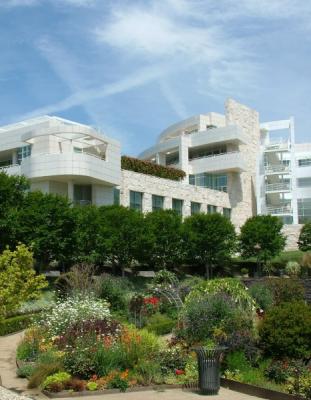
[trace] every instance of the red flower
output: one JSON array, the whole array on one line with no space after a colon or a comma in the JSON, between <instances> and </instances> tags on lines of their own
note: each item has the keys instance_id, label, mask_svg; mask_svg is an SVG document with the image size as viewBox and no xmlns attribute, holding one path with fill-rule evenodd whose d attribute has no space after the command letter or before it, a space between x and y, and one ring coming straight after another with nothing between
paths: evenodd
<instances>
[{"instance_id":1,"label":"red flower","mask_svg":"<svg viewBox=\"0 0 311 400\"><path fill-rule=\"evenodd\" d=\"M177 369L175 371L176 376L177 375L183 375L185 372L183 370Z\"/></svg>"}]
</instances>

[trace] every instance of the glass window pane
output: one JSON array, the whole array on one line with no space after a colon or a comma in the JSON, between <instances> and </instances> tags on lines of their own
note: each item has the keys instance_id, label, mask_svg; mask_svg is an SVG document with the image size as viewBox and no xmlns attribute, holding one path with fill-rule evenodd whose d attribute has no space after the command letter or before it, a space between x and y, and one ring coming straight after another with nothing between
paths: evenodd
<instances>
[{"instance_id":1,"label":"glass window pane","mask_svg":"<svg viewBox=\"0 0 311 400\"><path fill-rule=\"evenodd\" d=\"M76 204L83 205L87 205L92 203L92 186L90 185L74 185L74 203Z\"/></svg>"},{"instance_id":2,"label":"glass window pane","mask_svg":"<svg viewBox=\"0 0 311 400\"><path fill-rule=\"evenodd\" d=\"M200 203L196 202L191 202L191 215L193 215L199 213L200 213L201 205Z\"/></svg>"},{"instance_id":3,"label":"glass window pane","mask_svg":"<svg viewBox=\"0 0 311 400\"><path fill-rule=\"evenodd\" d=\"M152 210L154 211L163 209L164 202L164 198L163 196L153 195L152 196Z\"/></svg>"},{"instance_id":4,"label":"glass window pane","mask_svg":"<svg viewBox=\"0 0 311 400\"><path fill-rule=\"evenodd\" d=\"M174 199L173 197L172 202L172 209L176 211L179 215L182 215L183 211L183 200L178 199Z\"/></svg>"},{"instance_id":5,"label":"glass window pane","mask_svg":"<svg viewBox=\"0 0 311 400\"><path fill-rule=\"evenodd\" d=\"M230 219L231 217L231 209L229 208L225 208L224 206L223 210L223 214L226 218Z\"/></svg>"},{"instance_id":6,"label":"glass window pane","mask_svg":"<svg viewBox=\"0 0 311 400\"><path fill-rule=\"evenodd\" d=\"M114 205L120 205L120 189L116 188L114 188L114 193L113 191L114 197Z\"/></svg>"},{"instance_id":7,"label":"glass window pane","mask_svg":"<svg viewBox=\"0 0 311 400\"><path fill-rule=\"evenodd\" d=\"M134 191L130 191L130 208L133 209L137 210L142 212L142 199L143 193Z\"/></svg>"}]
</instances>

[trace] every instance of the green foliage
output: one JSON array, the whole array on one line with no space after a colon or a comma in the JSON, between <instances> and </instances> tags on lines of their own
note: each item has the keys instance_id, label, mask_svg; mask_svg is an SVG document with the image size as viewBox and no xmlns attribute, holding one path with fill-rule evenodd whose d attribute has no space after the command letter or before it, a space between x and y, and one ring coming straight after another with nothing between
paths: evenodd
<instances>
[{"instance_id":1,"label":"green foliage","mask_svg":"<svg viewBox=\"0 0 311 400\"><path fill-rule=\"evenodd\" d=\"M44 381L42 387L45 389L49 389L50 386L55 383L65 384L67 382L71 379L71 375L66 372L60 372L56 373L47 377Z\"/></svg>"},{"instance_id":2,"label":"green foliage","mask_svg":"<svg viewBox=\"0 0 311 400\"><path fill-rule=\"evenodd\" d=\"M310 251L311 249L311 222L307 223L302 227L299 237L298 244L300 250L305 251Z\"/></svg>"},{"instance_id":3,"label":"green foliage","mask_svg":"<svg viewBox=\"0 0 311 400\"><path fill-rule=\"evenodd\" d=\"M19 244L13 252L7 249L0 255L0 319L8 314L18 309L23 302L40 297L39 296L40 290L47 286L47 281L43 275L36 275L35 271L33 268L33 254L25 245Z\"/></svg>"},{"instance_id":4,"label":"green foliage","mask_svg":"<svg viewBox=\"0 0 311 400\"><path fill-rule=\"evenodd\" d=\"M299 377L300 378L296 380L291 378L287 387L288 392L292 394L298 395L307 400L311 400L311 374L310 372L307 374L305 374Z\"/></svg>"},{"instance_id":5,"label":"green foliage","mask_svg":"<svg viewBox=\"0 0 311 400\"><path fill-rule=\"evenodd\" d=\"M160 379L162 366L162 361L161 359L161 364L158 362L153 361L155 360L148 360L140 362L133 371L134 376L138 378L138 383L141 383L145 385L149 385L153 383L153 382L157 382Z\"/></svg>"},{"instance_id":6,"label":"green foliage","mask_svg":"<svg viewBox=\"0 0 311 400\"><path fill-rule=\"evenodd\" d=\"M158 335L164 335L172 332L172 330L175 326L176 325L176 321L163 314L157 313L155 313L155 314L149 317L147 321L147 324L146 329L151 332L152 332Z\"/></svg>"},{"instance_id":7,"label":"green foliage","mask_svg":"<svg viewBox=\"0 0 311 400\"><path fill-rule=\"evenodd\" d=\"M32 322L33 314L29 314L25 315L22 315L5 319L1 321L0 322L0 336L2 336L17 332L22 330L29 326Z\"/></svg>"},{"instance_id":8,"label":"green foliage","mask_svg":"<svg viewBox=\"0 0 311 400\"><path fill-rule=\"evenodd\" d=\"M30 364L26 364L19 367L16 372L17 376L21 378L28 378L34 373L35 367L34 365Z\"/></svg>"},{"instance_id":9,"label":"green foliage","mask_svg":"<svg viewBox=\"0 0 311 400\"><path fill-rule=\"evenodd\" d=\"M246 288L238 279L232 278L222 278L204 281L193 288L193 289L186 298L185 303L192 301L198 298L199 299L210 294L224 293L231 297L238 306L250 312L253 310L255 304L251 296Z\"/></svg>"},{"instance_id":10,"label":"green foliage","mask_svg":"<svg viewBox=\"0 0 311 400\"><path fill-rule=\"evenodd\" d=\"M107 376L110 372L119 368L123 365L123 357L124 355L122 350L119 345L112 346L108 349L101 345L99 345L96 350L95 359L94 358L95 364L95 371L98 376Z\"/></svg>"},{"instance_id":11,"label":"green foliage","mask_svg":"<svg viewBox=\"0 0 311 400\"><path fill-rule=\"evenodd\" d=\"M124 273L124 268L128 267L132 267L134 262L141 251L141 244L144 234L143 215L135 210L130 209L120 206L107 206L105 207L100 207L100 213L102 214L103 226L103 234L105 238L105 245L107 257L114 267L120 268Z\"/></svg>"},{"instance_id":12,"label":"green foliage","mask_svg":"<svg viewBox=\"0 0 311 400\"><path fill-rule=\"evenodd\" d=\"M16 355L17 360L30 361L31 361L35 360L38 354L39 349L38 348L38 343L35 341L29 342L27 341L23 341L18 345Z\"/></svg>"},{"instance_id":13,"label":"green foliage","mask_svg":"<svg viewBox=\"0 0 311 400\"><path fill-rule=\"evenodd\" d=\"M297 280L293 279L281 278L270 278L265 281L268 288L272 291L273 295L273 301L276 306L284 302L289 302L302 301L304 300L305 292L304 288L301 283Z\"/></svg>"},{"instance_id":14,"label":"green foliage","mask_svg":"<svg viewBox=\"0 0 311 400\"><path fill-rule=\"evenodd\" d=\"M270 259L279 254L284 248L286 240L281 231L283 225L279 218L269 215L262 215L249 218L241 228L241 232L239 237L241 254L243 258L256 257L261 261L265 263Z\"/></svg>"},{"instance_id":15,"label":"green foliage","mask_svg":"<svg viewBox=\"0 0 311 400\"><path fill-rule=\"evenodd\" d=\"M288 261L285 268L285 272L288 276L295 277L299 276L301 271L301 268L299 263L295 261Z\"/></svg>"},{"instance_id":16,"label":"green foliage","mask_svg":"<svg viewBox=\"0 0 311 400\"><path fill-rule=\"evenodd\" d=\"M236 370L240 371L244 371L249 370L250 366L251 367L249 362L246 357L245 353L243 351L239 350L239 351L230 352L226 357L225 364L226 362L226 367L231 371L236 371Z\"/></svg>"},{"instance_id":17,"label":"green foliage","mask_svg":"<svg viewBox=\"0 0 311 400\"><path fill-rule=\"evenodd\" d=\"M107 387L111 389L118 389L122 392L125 392L129 385L127 380L122 378L119 374L116 374L109 382Z\"/></svg>"},{"instance_id":18,"label":"green foliage","mask_svg":"<svg viewBox=\"0 0 311 400\"><path fill-rule=\"evenodd\" d=\"M249 294L253 297L256 302L256 303L261 309L265 310L269 309L270 306L272 306L274 300L273 297L273 293L271 289L266 285L263 283L258 283L260 282L253 284L249 289Z\"/></svg>"},{"instance_id":19,"label":"green foliage","mask_svg":"<svg viewBox=\"0 0 311 400\"><path fill-rule=\"evenodd\" d=\"M182 334L190 344L195 343L203 343L210 339L219 343L226 343L236 331L246 330L250 330L252 326L251 314L242 310L238 305L233 298L224 293L219 292L211 293L207 292L194 296L189 295L182 311L183 318L185 322L185 326Z\"/></svg>"},{"instance_id":20,"label":"green foliage","mask_svg":"<svg viewBox=\"0 0 311 400\"><path fill-rule=\"evenodd\" d=\"M126 156L121 156L121 168L126 170L130 170L136 172L156 176L162 178L174 180L179 180L183 179L186 175L184 171L175 168L159 165L149 162Z\"/></svg>"},{"instance_id":21,"label":"green foliage","mask_svg":"<svg viewBox=\"0 0 311 400\"><path fill-rule=\"evenodd\" d=\"M68 263L71 259L72 254L74 254L74 234L73 236L75 222L70 204L66 198L58 195L46 194L39 192L28 192L21 207L13 211L9 217L12 228L12 232L15 242L22 242L32 247L36 261L45 269L51 262Z\"/></svg>"},{"instance_id":22,"label":"green foliage","mask_svg":"<svg viewBox=\"0 0 311 400\"><path fill-rule=\"evenodd\" d=\"M169 373L173 373L177 370L184 370L187 362L189 361L189 356L187 352L180 346L171 346L173 347L168 347L162 350L159 354L159 360L161 367L161 371L164 376Z\"/></svg>"},{"instance_id":23,"label":"green foliage","mask_svg":"<svg viewBox=\"0 0 311 400\"><path fill-rule=\"evenodd\" d=\"M47 377L55 373L59 372L63 370L63 364L59 361L56 362L47 364L38 364L34 372L31 376L28 383L28 388L31 388L30 389L39 387L44 381Z\"/></svg>"},{"instance_id":24,"label":"green foliage","mask_svg":"<svg viewBox=\"0 0 311 400\"><path fill-rule=\"evenodd\" d=\"M176 265L181 262L183 254L183 246L181 230L182 226L182 217L172 210L158 210L149 213L145 216L144 223L146 231L142 244L142 248L140 260L141 261L158 270L164 268L172 269Z\"/></svg>"},{"instance_id":25,"label":"green foliage","mask_svg":"<svg viewBox=\"0 0 311 400\"><path fill-rule=\"evenodd\" d=\"M206 266L206 274L208 278L211 274L211 271L217 266L221 265L226 260L230 258L234 251L236 246L236 239L235 228L229 219L218 213L212 214L207 214L199 213L185 219L183 226L184 239L187 247L188 258L193 262Z\"/></svg>"},{"instance_id":26,"label":"green foliage","mask_svg":"<svg viewBox=\"0 0 311 400\"><path fill-rule=\"evenodd\" d=\"M86 389L90 391L96 391L98 388L98 384L95 382L88 382L86 385Z\"/></svg>"},{"instance_id":27,"label":"green foliage","mask_svg":"<svg viewBox=\"0 0 311 400\"><path fill-rule=\"evenodd\" d=\"M291 303L284 303L269 309L259 328L259 332L261 344L266 354L275 357L281 357L301 358L310 356L311 346L311 308L303 302L295 302Z\"/></svg>"},{"instance_id":28,"label":"green foliage","mask_svg":"<svg viewBox=\"0 0 311 400\"><path fill-rule=\"evenodd\" d=\"M14 239L11 234L11 230L13 227L10 222L8 216L12 212L13 212L17 209L19 209L23 202L26 194L26 190L29 188L29 184L25 177L22 176L8 175L4 172L0 172L0 251L3 251L7 245L16 246L17 243Z\"/></svg>"},{"instance_id":29,"label":"green foliage","mask_svg":"<svg viewBox=\"0 0 311 400\"><path fill-rule=\"evenodd\" d=\"M125 278L121 278L117 277L107 274L102 274L101 276L96 278L96 293L98 297L107 300L110 305L111 310L116 311L123 311L127 309L128 299L130 293L133 289L133 286L129 280Z\"/></svg>"}]
</instances>

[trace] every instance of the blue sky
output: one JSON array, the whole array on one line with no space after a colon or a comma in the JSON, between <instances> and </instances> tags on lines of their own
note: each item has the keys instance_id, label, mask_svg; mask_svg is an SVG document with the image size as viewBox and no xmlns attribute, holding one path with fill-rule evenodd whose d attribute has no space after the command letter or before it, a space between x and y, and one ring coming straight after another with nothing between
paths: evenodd
<instances>
[{"instance_id":1,"label":"blue sky","mask_svg":"<svg viewBox=\"0 0 311 400\"><path fill-rule=\"evenodd\" d=\"M311 141L311 1L300 0L106 0L0 0L0 125L44 114L56 115L99 127L107 134L121 140L123 153L135 155L154 142L158 134L170 124L192 115L212 111L223 112L225 98L232 97L258 110L262 121L295 117L297 142Z\"/></svg>"}]
</instances>

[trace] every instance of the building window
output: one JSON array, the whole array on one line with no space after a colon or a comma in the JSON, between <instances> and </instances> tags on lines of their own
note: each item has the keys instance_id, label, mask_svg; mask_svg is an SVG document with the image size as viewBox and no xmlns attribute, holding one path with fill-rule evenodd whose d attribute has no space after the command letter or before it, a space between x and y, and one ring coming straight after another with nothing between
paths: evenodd
<instances>
[{"instance_id":1,"label":"building window","mask_svg":"<svg viewBox=\"0 0 311 400\"><path fill-rule=\"evenodd\" d=\"M113 203L115 205L120 205L120 189L116 188L113 189L113 194L114 198Z\"/></svg>"},{"instance_id":2,"label":"building window","mask_svg":"<svg viewBox=\"0 0 311 400\"><path fill-rule=\"evenodd\" d=\"M223 210L223 214L226 218L231 219L231 209L229 208L225 208L224 206Z\"/></svg>"},{"instance_id":3,"label":"building window","mask_svg":"<svg viewBox=\"0 0 311 400\"><path fill-rule=\"evenodd\" d=\"M152 211L161 210L163 209L164 201L164 196L152 195Z\"/></svg>"},{"instance_id":4,"label":"building window","mask_svg":"<svg viewBox=\"0 0 311 400\"><path fill-rule=\"evenodd\" d=\"M166 165L174 165L179 163L179 153L177 152L178 153L166 154L165 158L166 162Z\"/></svg>"},{"instance_id":5,"label":"building window","mask_svg":"<svg viewBox=\"0 0 311 400\"><path fill-rule=\"evenodd\" d=\"M298 206L298 222L299 224L303 224L311 221L311 198L305 198L303 199L299 199L297 200Z\"/></svg>"},{"instance_id":6,"label":"building window","mask_svg":"<svg viewBox=\"0 0 311 400\"><path fill-rule=\"evenodd\" d=\"M142 205L143 193L134 191L130 191L130 208L133 209L137 210L141 212L142 212Z\"/></svg>"},{"instance_id":7,"label":"building window","mask_svg":"<svg viewBox=\"0 0 311 400\"><path fill-rule=\"evenodd\" d=\"M20 165L23 159L31 156L31 145L27 145L22 147L17 150L17 163Z\"/></svg>"},{"instance_id":8,"label":"building window","mask_svg":"<svg viewBox=\"0 0 311 400\"><path fill-rule=\"evenodd\" d=\"M92 186L90 185L74 185L74 204L81 205L87 205L92 204Z\"/></svg>"},{"instance_id":9,"label":"building window","mask_svg":"<svg viewBox=\"0 0 311 400\"><path fill-rule=\"evenodd\" d=\"M305 159L299 159L298 162L298 166L301 167L311 166L311 158L307 158Z\"/></svg>"},{"instance_id":10,"label":"building window","mask_svg":"<svg viewBox=\"0 0 311 400\"><path fill-rule=\"evenodd\" d=\"M200 213L201 205L200 203L196 202L191 202L191 215L193 215L199 213Z\"/></svg>"},{"instance_id":11,"label":"building window","mask_svg":"<svg viewBox=\"0 0 311 400\"><path fill-rule=\"evenodd\" d=\"M214 156L227 153L227 149L226 146L221 146L217 147L205 147L190 148L189 151L189 161L196 159Z\"/></svg>"},{"instance_id":12,"label":"building window","mask_svg":"<svg viewBox=\"0 0 311 400\"><path fill-rule=\"evenodd\" d=\"M83 149L79 147L73 147L74 154L75 153L83 153Z\"/></svg>"},{"instance_id":13,"label":"building window","mask_svg":"<svg viewBox=\"0 0 311 400\"><path fill-rule=\"evenodd\" d=\"M172 209L177 212L178 215L182 215L183 213L183 200L178 199L174 199L173 197L172 202Z\"/></svg>"},{"instance_id":14,"label":"building window","mask_svg":"<svg viewBox=\"0 0 311 400\"><path fill-rule=\"evenodd\" d=\"M227 192L227 175L213 174L203 173L199 173L201 174L189 175L189 184L203 187L225 192Z\"/></svg>"},{"instance_id":15,"label":"building window","mask_svg":"<svg viewBox=\"0 0 311 400\"><path fill-rule=\"evenodd\" d=\"M300 188L311 187L311 178L309 177L305 177L307 178L301 178L297 179L297 186Z\"/></svg>"},{"instance_id":16,"label":"building window","mask_svg":"<svg viewBox=\"0 0 311 400\"><path fill-rule=\"evenodd\" d=\"M12 160L1 160L0 163L0 167L10 167L8 166L12 165Z\"/></svg>"},{"instance_id":17,"label":"building window","mask_svg":"<svg viewBox=\"0 0 311 400\"><path fill-rule=\"evenodd\" d=\"M217 206L213 205L207 205L207 212L208 214L212 214L217 213Z\"/></svg>"}]
</instances>

